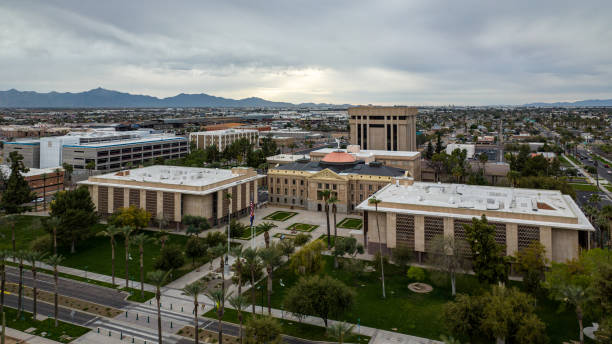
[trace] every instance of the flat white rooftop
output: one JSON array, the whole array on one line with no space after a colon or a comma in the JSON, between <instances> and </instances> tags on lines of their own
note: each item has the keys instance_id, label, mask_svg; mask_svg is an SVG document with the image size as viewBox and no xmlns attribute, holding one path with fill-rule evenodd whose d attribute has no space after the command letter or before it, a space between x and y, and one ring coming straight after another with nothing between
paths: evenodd
<instances>
[{"instance_id":1,"label":"flat white rooftop","mask_svg":"<svg viewBox=\"0 0 612 344\"><path fill-rule=\"evenodd\" d=\"M129 170L129 174L123 175L123 172L110 173L96 176L98 178L112 180L128 180L142 182L149 182L178 185L205 186L213 184L239 176L239 174L234 174L231 170L221 169L186 167L158 165Z\"/></svg>"},{"instance_id":2,"label":"flat white rooftop","mask_svg":"<svg viewBox=\"0 0 612 344\"><path fill-rule=\"evenodd\" d=\"M33 176L45 174L51 174L56 172L56 170L63 171L63 167L61 166L56 166L58 167L44 168L40 169L36 168L29 168L28 172L21 174L25 177ZM10 175L11 171L11 168L7 165L0 165L0 172L4 174L6 176Z\"/></svg>"},{"instance_id":3,"label":"flat white rooftop","mask_svg":"<svg viewBox=\"0 0 612 344\"><path fill-rule=\"evenodd\" d=\"M253 129L245 129L231 128L233 129L228 129L216 130L206 131L196 132L190 133L190 136L193 135L215 136L220 135L229 135L233 134L250 133L257 133L260 131Z\"/></svg>"},{"instance_id":4,"label":"flat white rooftop","mask_svg":"<svg viewBox=\"0 0 612 344\"><path fill-rule=\"evenodd\" d=\"M139 138L135 138L119 140L107 141L103 142L87 143L71 145L65 145L62 147L93 148L119 146L132 144L145 143L149 143L165 141L175 141L186 140L186 138L180 136L168 135L152 135L145 137Z\"/></svg>"},{"instance_id":5,"label":"flat white rooftop","mask_svg":"<svg viewBox=\"0 0 612 344\"><path fill-rule=\"evenodd\" d=\"M467 209L508 213L506 217L495 218L495 221L501 222L526 223L547 226L589 230L595 230L571 197L556 190L522 189L518 188L436 183L415 182L411 185L405 185L389 184L377 192L373 196L385 203L390 203L398 205L409 205L406 208L399 207L379 208L379 211L419 214L434 216L463 217L471 218L475 215L461 215L451 209ZM520 220L523 214L546 216L551 216L551 221ZM564 217L578 220L578 224L565 223L555 221L554 217ZM370 205L366 199L356 209L361 210L375 210L375 206ZM435 210L424 211L420 210L408 209L410 205L435 207Z\"/></svg>"},{"instance_id":6,"label":"flat white rooftop","mask_svg":"<svg viewBox=\"0 0 612 344\"><path fill-rule=\"evenodd\" d=\"M265 159L268 161L278 161L293 162L302 159L308 159L310 155L306 154L279 154L271 156L270 156Z\"/></svg>"},{"instance_id":7,"label":"flat white rooftop","mask_svg":"<svg viewBox=\"0 0 612 344\"><path fill-rule=\"evenodd\" d=\"M412 157L417 156L421 152L411 151L397 151L375 150L361 150L358 152L348 152L348 153L353 155L357 157L384 156ZM340 151L347 152L348 149L327 148L323 148L313 151L312 153L328 154L328 153Z\"/></svg>"}]
</instances>

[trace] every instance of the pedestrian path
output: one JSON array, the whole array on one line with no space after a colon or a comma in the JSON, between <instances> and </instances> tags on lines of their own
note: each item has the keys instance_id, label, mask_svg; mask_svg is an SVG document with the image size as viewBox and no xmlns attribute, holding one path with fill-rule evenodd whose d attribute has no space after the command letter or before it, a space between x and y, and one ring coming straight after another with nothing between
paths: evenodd
<instances>
[{"instance_id":1,"label":"pedestrian path","mask_svg":"<svg viewBox=\"0 0 612 344\"><path fill-rule=\"evenodd\" d=\"M30 344L60 344L59 342L55 341L45 338L30 334L7 327L6 330L6 336L20 341L24 341Z\"/></svg>"}]
</instances>

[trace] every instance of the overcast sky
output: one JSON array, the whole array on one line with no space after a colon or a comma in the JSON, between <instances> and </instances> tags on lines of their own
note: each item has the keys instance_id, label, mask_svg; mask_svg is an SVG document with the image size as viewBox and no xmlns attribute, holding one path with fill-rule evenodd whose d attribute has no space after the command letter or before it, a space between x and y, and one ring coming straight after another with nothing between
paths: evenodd
<instances>
[{"instance_id":1,"label":"overcast sky","mask_svg":"<svg viewBox=\"0 0 612 344\"><path fill-rule=\"evenodd\" d=\"M530 102L612 98L612 1L454 0L442 1L272 0L169 1L49 0L40 1L4 0L0 3L0 89L77 92L99 87L127 92L165 97L181 93L203 93L234 98L255 96L277 101L367 104L520 104Z\"/></svg>"}]
</instances>

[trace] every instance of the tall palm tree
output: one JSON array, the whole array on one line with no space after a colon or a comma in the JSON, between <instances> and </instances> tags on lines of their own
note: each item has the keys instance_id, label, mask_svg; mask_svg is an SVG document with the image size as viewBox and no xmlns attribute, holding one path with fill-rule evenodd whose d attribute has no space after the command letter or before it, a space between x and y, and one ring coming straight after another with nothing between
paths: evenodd
<instances>
[{"instance_id":1,"label":"tall palm tree","mask_svg":"<svg viewBox=\"0 0 612 344\"><path fill-rule=\"evenodd\" d=\"M272 282L272 276L273 268L278 262L280 256L280 252L276 246L271 247L262 249L257 252L261 260L266 267L267 275L267 298L268 314L271 315L271 304Z\"/></svg>"},{"instance_id":2,"label":"tall palm tree","mask_svg":"<svg viewBox=\"0 0 612 344\"><path fill-rule=\"evenodd\" d=\"M324 191L320 191L320 193L324 201L324 208L326 215L327 235L327 248L331 250L331 237L330 228L329 209L329 205L328 201L329 199L331 194L329 190L322 190Z\"/></svg>"},{"instance_id":3,"label":"tall palm tree","mask_svg":"<svg viewBox=\"0 0 612 344\"><path fill-rule=\"evenodd\" d=\"M54 280L54 311L55 327L59 326L58 325L58 294L59 296L58 289L58 265L60 265L64 259L61 255L54 254L46 259L45 262L49 265L53 266Z\"/></svg>"},{"instance_id":4,"label":"tall palm tree","mask_svg":"<svg viewBox=\"0 0 612 344\"><path fill-rule=\"evenodd\" d=\"M36 319L37 313L37 270L36 263L44 258L47 254L37 251L33 251L28 253L26 258L31 264L31 268L33 283L33 319Z\"/></svg>"},{"instance_id":5,"label":"tall palm tree","mask_svg":"<svg viewBox=\"0 0 612 344\"><path fill-rule=\"evenodd\" d=\"M331 204L331 208L333 216L334 232L334 240L336 240L337 236L337 229L336 225L337 221L336 217L337 213L337 203L339 202L338 198L332 195L328 200L327 203L330 204Z\"/></svg>"},{"instance_id":6,"label":"tall palm tree","mask_svg":"<svg viewBox=\"0 0 612 344\"><path fill-rule=\"evenodd\" d=\"M2 218L2 222L8 224L11 228L12 251L13 262L15 263L17 258L15 255L17 251L16 248L15 225L16 227L17 215L15 214L9 214L7 215L6 215Z\"/></svg>"},{"instance_id":7,"label":"tall palm tree","mask_svg":"<svg viewBox=\"0 0 612 344\"><path fill-rule=\"evenodd\" d=\"M160 230L157 234L158 234L157 239L159 241L162 251L165 247L165 245L169 240L169 233L167 230L161 229Z\"/></svg>"},{"instance_id":8,"label":"tall palm tree","mask_svg":"<svg viewBox=\"0 0 612 344\"><path fill-rule=\"evenodd\" d=\"M6 265L5 260L10 256L10 252L6 250L0 250L0 314L3 314L4 310L4 298L6 282Z\"/></svg>"},{"instance_id":9,"label":"tall palm tree","mask_svg":"<svg viewBox=\"0 0 612 344\"><path fill-rule=\"evenodd\" d=\"M375 208L376 224L377 224L378 238L379 251L380 261L381 272L382 288L382 294L383 298L386 298L385 286L384 269L382 249L382 244L380 232L379 219L378 209L378 205L382 201L373 196L369 199L368 203L370 204L374 204Z\"/></svg>"},{"instance_id":10,"label":"tall palm tree","mask_svg":"<svg viewBox=\"0 0 612 344\"><path fill-rule=\"evenodd\" d=\"M115 236L121 234L121 229L113 225L109 225L101 231L96 234L98 236L105 236L110 239L111 251L111 268L112 280L112 284L115 285L115 245L116 243Z\"/></svg>"},{"instance_id":11,"label":"tall palm tree","mask_svg":"<svg viewBox=\"0 0 612 344\"><path fill-rule=\"evenodd\" d=\"M120 228L120 232L123 237L124 237L125 253L125 288L129 290L129 252L131 235L133 234L134 230L134 228L130 226L125 226Z\"/></svg>"},{"instance_id":12,"label":"tall palm tree","mask_svg":"<svg viewBox=\"0 0 612 344\"><path fill-rule=\"evenodd\" d=\"M150 239L146 234L142 233L132 236L132 243L137 246L138 246L139 250L140 277L140 282L141 296L144 300L144 246Z\"/></svg>"},{"instance_id":13,"label":"tall palm tree","mask_svg":"<svg viewBox=\"0 0 612 344\"><path fill-rule=\"evenodd\" d=\"M568 285L562 287L560 295L562 300L563 301L575 307L580 332L579 336L581 344L584 344L583 319L583 313L584 307L588 299L588 297L584 289L577 285Z\"/></svg>"},{"instance_id":14,"label":"tall palm tree","mask_svg":"<svg viewBox=\"0 0 612 344\"><path fill-rule=\"evenodd\" d=\"M245 266L250 272L251 297L252 309L252 313L255 314L255 272L259 265L259 257L256 250L250 247L249 247L244 250L243 255L245 262Z\"/></svg>"},{"instance_id":15,"label":"tall palm tree","mask_svg":"<svg viewBox=\"0 0 612 344\"><path fill-rule=\"evenodd\" d=\"M158 336L158 343L162 344L162 336L161 313L161 303L160 305L161 294L160 290L162 286L166 283L172 270L165 272L161 270L156 270L147 273L147 278L149 282L155 285L156 289L155 298L156 298L157 314Z\"/></svg>"},{"instance_id":16,"label":"tall palm tree","mask_svg":"<svg viewBox=\"0 0 612 344\"><path fill-rule=\"evenodd\" d=\"M246 307L248 304L247 300L243 295L239 294L237 295L229 298L229 300L228 300L230 304L237 312L239 323L239 335L240 343L242 344L243 342L243 331L242 333L243 326L243 322L242 309Z\"/></svg>"},{"instance_id":17,"label":"tall palm tree","mask_svg":"<svg viewBox=\"0 0 612 344\"><path fill-rule=\"evenodd\" d=\"M224 269L225 271L224 259L223 255L225 252L225 247L223 244L219 244L211 249L213 254L213 256L218 256L220 259L220 267L222 275L222 279L221 288L224 292L225 288L225 278Z\"/></svg>"},{"instance_id":18,"label":"tall palm tree","mask_svg":"<svg viewBox=\"0 0 612 344\"><path fill-rule=\"evenodd\" d=\"M355 325L351 325L344 322L338 322L328 327L328 334L333 338L337 340L339 344L344 343L345 338L349 337L354 329Z\"/></svg>"},{"instance_id":19,"label":"tall palm tree","mask_svg":"<svg viewBox=\"0 0 612 344\"><path fill-rule=\"evenodd\" d=\"M47 221L47 225L51 230L53 246L53 254L57 254L57 232L62 223L61 224L61 219L58 217L50 217Z\"/></svg>"},{"instance_id":20,"label":"tall palm tree","mask_svg":"<svg viewBox=\"0 0 612 344\"><path fill-rule=\"evenodd\" d=\"M236 268L238 276L238 295L242 295L242 269L243 261L242 263L243 254L244 250L242 245L237 246L233 247L230 250L231 255L235 257L236 259Z\"/></svg>"},{"instance_id":21,"label":"tall palm tree","mask_svg":"<svg viewBox=\"0 0 612 344\"><path fill-rule=\"evenodd\" d=\"M264 237L266 248L268 248L270 243L270 237L269 232L272 228L276 227L276 225L270 222L264 222L258 225L257 226L257 230L265 232L264 233Z\"/></svg>"},{"instance_id":22,"label":"tall palm tree","mask_svg":"<svg viewBox=\"0 0 612 344\"><path fill-rule=\"evenodd\" d=\"M226 294L224 289L217 289L215 290L206 292L207 297L212 300L215 305L217 315L218 319L218 343L221 344L223 343L223 338L222 319L224 311L224 300L228 297L230 297L232 293Z\"/></svg>"},{"instance_id":23,"label":"tall palm tree","mask_svg":"<svg viewBox=\"0 0 612 344\"><path fill-rule=\"evenodd\" d=\"M18 250L14 255L18 261L19 274L18 293L18 307L17 305L18 311L17 315L18 319L21 315L21 313L23 306L23 276L24 262L28 257L28 252L22 250Z\"/></svg>"},{"instance_id":24,"label":"tall palm tree","mask_svg":"<svg viewBox=\"0 0 612 344\"><path fill-rule=\"evenodd\" d=\"M198 310L198 295L203 293L206 291L206 287L202 283L201 281L197 281L187 285L182 289L182 294L188 296L193 297L194 303L194 317L195 339L195 343L197 344L199 343Z\"/></svg>"}]
</instances>

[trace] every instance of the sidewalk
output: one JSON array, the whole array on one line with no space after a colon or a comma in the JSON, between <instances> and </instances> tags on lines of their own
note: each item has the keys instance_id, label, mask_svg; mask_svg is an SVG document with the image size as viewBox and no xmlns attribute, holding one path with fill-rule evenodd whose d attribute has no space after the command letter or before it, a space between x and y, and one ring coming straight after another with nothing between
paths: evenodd
<instances>
[{"instance_id":1,"label":"sidewalk","mask_svg":"<svg viewBox=\"0 0 612 344\"><path fill-rule=\"evenodd\" d=\"M59 344L60 342L55 341L34 335L23 332L7 327L6 332L7 337L14 338L14 339L27 342L29 344ZM9 339L6 343L12 343Z\"/></svg>"},{"instance_id":2,"label":"sidewalk","mask_svg":"<svg viewBox=\"0 0 612 344\"><path fill-rule=\"evenodd\" d=\"M585 170L582 167L578 165L564 154L562 156L575 168L579 171L584 175L585 175L589 182L594 185L598 185L595 179ZM604 184L600 183L599 185L599 189L605 194L612 199L612 192L611 192L604 187Z\"/></svg>"}]
</instances>

